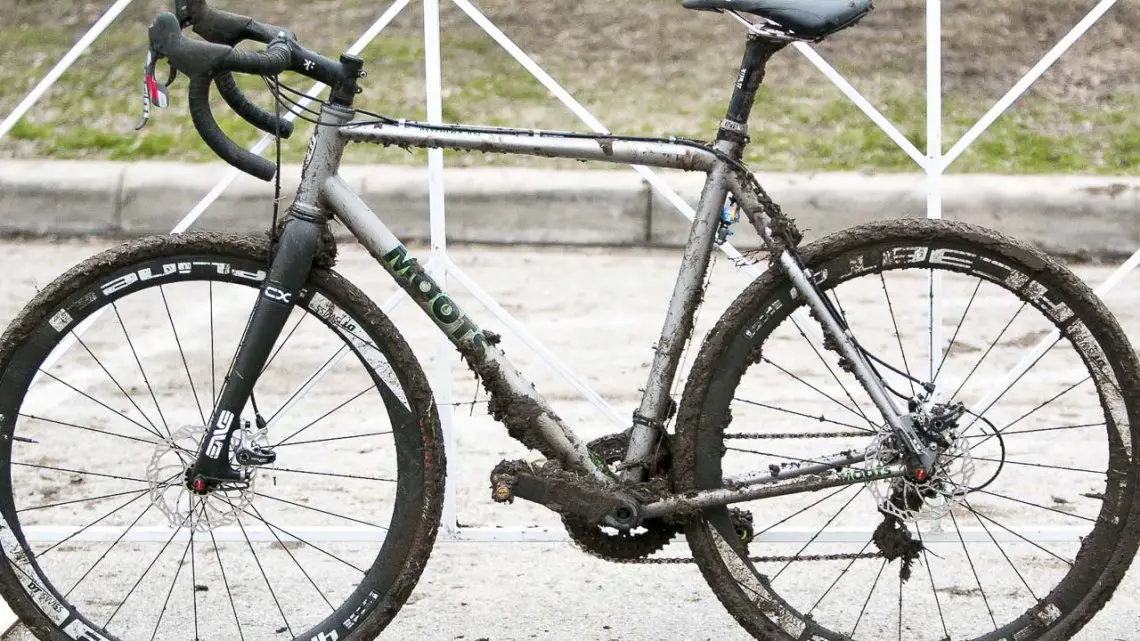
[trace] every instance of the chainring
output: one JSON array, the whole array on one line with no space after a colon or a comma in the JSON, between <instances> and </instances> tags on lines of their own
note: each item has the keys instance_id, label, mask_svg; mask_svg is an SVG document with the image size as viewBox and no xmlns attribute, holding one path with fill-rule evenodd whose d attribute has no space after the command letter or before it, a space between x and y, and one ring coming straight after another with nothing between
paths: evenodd
<instances>
[{"instance_id":1,"label":"chainring","mask_svg":"<svg viewBox=\"0 0 1140 641\"><path fill-rule=\"evenodd\" d=\"M647 519L639 527L629 532L589 523L575 515L562 515L563 524L574 543L587 553L611 561L629 561L644 558L664 548L680 530L679 526L670 524L661 519ZM609 465L623 461L628 445L628 434L621 433L604 436L587 444L589 451ZM666 468L660 460L654 475L663 475Z\"/></svg>"}]
</instances>

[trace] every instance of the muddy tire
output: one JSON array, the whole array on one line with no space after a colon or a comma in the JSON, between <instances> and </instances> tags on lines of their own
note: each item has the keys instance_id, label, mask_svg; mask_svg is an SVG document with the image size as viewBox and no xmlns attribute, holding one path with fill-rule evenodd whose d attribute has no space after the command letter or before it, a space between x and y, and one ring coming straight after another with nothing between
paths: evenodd
<instances>
[{"instance_id":1,"label":"muddy tire","mask_svg":"<svg viewBox=\"0 0 1140 641\"><path fill-rule=\"evenodd\" d=\"M1068 639L1106 604L1129 566L1138 544L1136 484L1140 476L1133 447L1140 435L1140 367L1127 338L1113 316L1082 280L1037 250L998 233L962 223L918 219L881 222L852 228L802 248L802 258L865 350L878 358L874 366L899 396L922 395L922 383L934 382L941 403L960 401L973 410L938 436L961 445L936 491L907 518L912 538L922 549L909 563L882 551L869 534L883 521L881 497L894 478L740 505L754 514L756 539L746 549L734 538L727 508L710 509L686 528L686 537L703 576L732 616L757 639ZM706 339L692 369L680 408L674 475L679 491L720 488L728 475L791 466L839 451L864 451L883 429L881 416L836 353L806 339L819 329L778 267L767 271L738 297ZM1044 346L1010 388L998 395L1003 378L1032 346ZM934 311L934 300L946 301L936 324ZM954 492L952 471L965 478Z\"/></svg>"},{"instance_id":2,"label":"muddy tire","mask_svg":"<svg viewBox=\"0 0 1140 641\"><path fill-rule=\"evenodd\" d=\"M315 267L255 389L255 407L246 409L249 439L277 453L276 463L249 469L250 481L200 497L189 492L180 469L191 458L266 271L268 244L263 239L212 233L190 233L141 239L92 257L51 283L21 312L0 341L0 592L25 625L41 640L203 638L362 640L375 638L395 616L416 584L433 546L442 508L445 462L437 412L426 376L398 330L366 295L334 271ZM96 319L54 366L44 361L88 319ZM255 410L268 427L258 432Z\"/></svg>"}]
</instances>

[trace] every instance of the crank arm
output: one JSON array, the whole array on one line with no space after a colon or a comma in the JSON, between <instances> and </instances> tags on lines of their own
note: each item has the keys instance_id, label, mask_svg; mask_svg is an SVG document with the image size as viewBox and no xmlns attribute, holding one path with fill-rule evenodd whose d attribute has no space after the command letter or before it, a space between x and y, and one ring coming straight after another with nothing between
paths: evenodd
<instances>
[{"instance_id":1,"label":"crank arm","mask_svg":"<svg viewBox=\"0 0 1140 641\"><path fill-rule=\"evenodd\" d=\"M805 492L813 492L825 489L903 476L907 473L902 466L891 466L870 470L855 468L799 476L796 480L781 482L775 481L734 488L721 488L673 495L641 506L641 519L657 518L752 500L763 499Z\"/></svg>"},{"instance_id":2,"label":"crank arm","mask_svg":"<svg viewBox=\"0 0 1140 641\"><path fill-rule=\"evenodd\" d=\"M560 514L579 516L591 523L604 523L621 528L631 528L639 521L640 505L636 499L618 490L617 486L604 484L562 469L558 463L549 461L535 464L519 461L501 461L491 473L492 497L496 502L509 503L518 498L541 505Z\"/></svg>"}]
</instances>

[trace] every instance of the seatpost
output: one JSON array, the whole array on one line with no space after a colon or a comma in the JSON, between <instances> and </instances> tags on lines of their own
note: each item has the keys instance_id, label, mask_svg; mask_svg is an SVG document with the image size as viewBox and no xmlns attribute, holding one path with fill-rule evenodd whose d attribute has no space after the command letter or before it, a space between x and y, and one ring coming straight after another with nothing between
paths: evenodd
<instances>
[{"instance_id":1,"label":"seatpost","mask_svg":"<svg viewBox=\"0 0 1140 641\"><path fill-rule=\"evenodd\" d=\"M726 116L720 125L717 139L737 143L736 149L738 154L742 152L743 147L747 140L747 123L758 90L764 78L766 65L773 55L786 46L786 42L780 42L750 33Z\"/></svg>"}]
</instances>

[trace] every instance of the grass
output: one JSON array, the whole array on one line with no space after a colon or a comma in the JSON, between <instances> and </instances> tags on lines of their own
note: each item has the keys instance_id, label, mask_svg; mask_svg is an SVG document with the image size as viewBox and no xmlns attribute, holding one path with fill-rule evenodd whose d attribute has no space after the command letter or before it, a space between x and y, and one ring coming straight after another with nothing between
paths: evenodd
<instances>
[{"instance_id":1,"label":"grass","mask_svg":"<svg viewBox=\"0 0 1140 641\"><path fill-rule=\"evenodd\" d=\"M742 45L740 30L721 16L686 12L671 1L655 0L634 8L624 3L562 3L539 6L517 0L481 0L478 6L613 131L639 135L713 136L726 104ZM1140 79L1118 71L1140 66L1140 53L1131 36L1140 25L1140 8L1121 3L950 167L955 172L1133 174L1140 166ZM140 75L146 24L167 2L137 0L0 144L0 156L129 160L152 159L211 161L216 159L195 134L186 111L184 78L171 88L171 109L153 112L151 125L141 133L132 130L140 112ZM774 59L750 122L754 142L746 159L759 170L914 171L914 162L799 55L788 50ZM1032 63L1089 8L1058 0L994 0L983 13L949 4L944 10L944 137L947 150ZM580 130L584 127L514 60L449 2L441 6L445 121ZM897 0L817 48L922 151L926 148L921 0ZM30 0L0 0L5 20L0 27L0 114L7 114L100 13L102 3L58 0L49 13ZM411 119L424 118L422 21L414 2L363 52L370 73L361 105L381 113ZM342 49L387 6L366 0L245 0L240 11L293 28L306 44L331 56ZM447 157L450 165L526 164L536 166L582 167L570 161L454 153ZM347 153L351 162L423 163L424 153L355 145ZM214 110L223 128L240 144L252 144L259 134L217 103ZM300 161L310 128L304 126L282 147L287 162ZM260 78L242 78L243 87L269 107Z\"/></svg>"}]
</instances>

